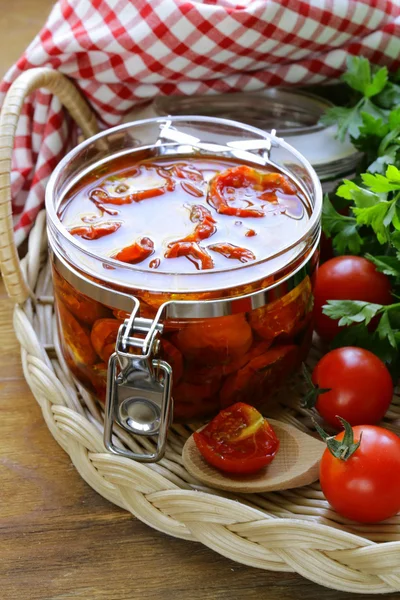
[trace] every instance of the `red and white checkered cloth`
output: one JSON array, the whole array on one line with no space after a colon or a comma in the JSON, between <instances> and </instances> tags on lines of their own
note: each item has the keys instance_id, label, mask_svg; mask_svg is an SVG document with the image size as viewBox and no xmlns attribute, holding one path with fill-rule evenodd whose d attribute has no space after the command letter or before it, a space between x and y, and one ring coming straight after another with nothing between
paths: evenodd
<instances>
[{"instance_id":1,"label":"red and white checkered cloth","mask_svg":"<svg viewBox=\"0 0 400 600\"><path fill-rule=\"evenodd\" d=\"M400 67L400 0L229 0L59 0L44 27L19 60L6 75L0 87L0 103L12 83L21 72L32 67L45 66L57 69L74 80L89 100L104 126L116 125L137 104L158 95L218 93L243 90L257 90L268 86L313 84L336 79L344 69L346 55L364 55L373 62L395 68ZM74 125L61 108L58 99L43 91L37 91L26 101L19 124L14 155L12 179L13 204L17 244L23 240L43 203L45 185L54 166L75 141Z\"/></svg>"}]
</instances>

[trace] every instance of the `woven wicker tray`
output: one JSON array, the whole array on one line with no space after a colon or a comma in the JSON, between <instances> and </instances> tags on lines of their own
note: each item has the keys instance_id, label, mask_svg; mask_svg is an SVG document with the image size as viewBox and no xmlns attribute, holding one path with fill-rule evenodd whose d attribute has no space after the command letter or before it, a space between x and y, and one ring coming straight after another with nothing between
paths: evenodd
<instances>
[{"instance_id":1,"label":"woven wicker tray","mask_svg":"<svg viewBox=\"0 0 400 600\"><path fill-rule=\"evenodd\" d=\"M365 594L400 591L400 515L379 525L356 525L337 515L326 502L317 484L285 492L235 496L208 489L196 482L183 467L180 452L193 427L176 426L172 428L165 457L157 464L145 465L106 453L102 439L103 415L100 408L70 373L61 354L53 310L52 288L45 231L45 213L41 212L30 235L27 255L20 263L13 239L10 194L10 166L15 130L25 96L35 89L45 87L57 95L87 136L96 133L96 120L88 105L70 81L57 72L47 69L33 69L24 73L12 86L3 105L0 121L0 265L10 298L15 302L14 327L20 344L24 375L43 413L44 418L53 436L69 456L83 479L102 496L131 513L150 526L169 535L200 542L232 560L251 566L274 571L294 571L315 582L334 589ZM311 431L310 411L299 408L298 386L295 381L268 406L268 415L290 423L305 431ZM385 420L385 426L400 435L400 397L396 394ZM143 449L151 450L151 442L140 438L135 440L120 429L116 441L136 451ZM318 348L314 347L309 358L310 367L318 360Z\"/></svg>"}]
</instances>

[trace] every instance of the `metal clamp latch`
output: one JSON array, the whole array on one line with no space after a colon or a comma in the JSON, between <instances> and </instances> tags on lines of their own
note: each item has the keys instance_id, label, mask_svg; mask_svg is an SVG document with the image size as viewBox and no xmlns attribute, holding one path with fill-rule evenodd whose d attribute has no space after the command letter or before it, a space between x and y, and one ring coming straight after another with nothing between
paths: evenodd
<instances>
[{"instance_id":1,"label":"metal clamp latch","mask_svg":"<svg viewBox=\"0 0 400 600\"><path fill-rule=\"evenodd\" d=\"M166 362L155 357L159 354L160 336L164 327L158 322L160 311L154 320L137 317L139 302L134 298L135 305L130 317L121 326L118 333L115 353L110 357L108 367L105 421L104 428L104 442L107 449L111 452L143 462L152 462L157 461L164 456L168 429L172 420L172 367ZM158 436L155 453L136 453L114 445L112 439L114 421L130 433L147 436Z\"/></svg>"}]
</instances>

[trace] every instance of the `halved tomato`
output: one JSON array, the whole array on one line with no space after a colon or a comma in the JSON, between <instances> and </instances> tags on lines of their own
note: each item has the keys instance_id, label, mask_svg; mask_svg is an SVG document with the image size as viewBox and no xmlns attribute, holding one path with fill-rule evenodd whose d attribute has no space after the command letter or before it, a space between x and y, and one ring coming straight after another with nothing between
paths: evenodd
<instances>
[{"instance_id":1,"label":"halved tomato","mask_svg":"<svg viewBox=\"0 0 400 600\"><path fill-rule=\"evenodd\" d=\"M202 431L193 433L194 440L198 449L206 461L218 469L230 473L242 474L256 472L271 462L279 449L279 441L273 429L266 419L252 406L239 402L227 409L222 410Z\"/></svg>"}]
</instances>

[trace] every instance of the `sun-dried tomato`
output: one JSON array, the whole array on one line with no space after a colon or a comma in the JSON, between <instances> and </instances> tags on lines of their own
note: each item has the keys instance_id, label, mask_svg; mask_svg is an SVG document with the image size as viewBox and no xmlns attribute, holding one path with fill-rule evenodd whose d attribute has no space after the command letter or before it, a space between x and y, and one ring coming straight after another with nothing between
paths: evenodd
<instances>
[{"instance_id":1,"label":"sun-dried tomato","mask_svg":"<svg viewBox=\"0 0 400 600\"><path fill-rule=\"evenodd\" d=\"M176 242L171 245L164 254L165 258L175 258L184 256L188 258L191 262L195 264L196 268L200 270L212 269L215 266L211 257L204 248L200 247L196 242Z\"/></svg>"},{"instance_id":2,"label":"sun-dried tomato","mask_svg":"<svg viewBox=\"0 0 400 600\"><path fill-rule=\"evenodd\" d=\"M174 341L186 359L195 361L201 364L214 364L227 363L246 353L251 346L253 337L251 329L244 316L239 314L216 318L206 319L198 323L194 323L182 328L175 336Z\"/></svg>"},{"instance_id":3,"label":"sun-dried tomato","mask_svg":"<svg viewBox=\"0 0 400 600\"><path fill-rule=\"evenodd\" d=\"M283 297L260 308L252 311L249 315L249 322L251 326L258 335L271 343L277 336L282 335L288 336L292 338L298 330L300 325L311 310L312 306L312 294L311 283L308 275L302 282L291 291Z\"/></svg>"},{"instance_id":4,"label":"sun-dried tomato","mask_svg":"<svg viewBox=\"0 0 400 600\"><path fill-rule=\"evenodd\" d=\"M107 308L98 302L88 298L79 292L70 284L53 268L53 279L56 298L65 305L68 310L73 314L78 321L90 326L98 319L105 318L111 315L111 311Z\"/></svg>"},{"instance_id":5,"label":"sun-dried tomato","mask_svg":"<svg viewBox=\"0 0 400 600\"><path fill-rule=\"evenodd\" d=\"M253 217L265 217L265 212L262 205L268 202L277 203L276 191L291 195L296 194L296 189L287 177L279 173L264 173L248 166L238 166L226 170L218 174L211 180L207 199L210 205L214 207L218 213L242 218ZM231 203L239 200L246 203L247 207L236 207ZM254 199L261 203L260 208L255 207Z\"/></svg>"},{"instance_id":6,"label":"sun-dried tomato","mask_svg":"<svg viewBox=\"0 0 400 600\"><path fill-rule=\"evenodd\" d=\"M107 363L111 355L115 350L115 345L119 328L121 323L115 319L100 319L94 323L91 332L91 342L97 354L103 361Z\"/></svg>"},{"instance_id":7,"label":"sun-dried tomato","mask_svg":"<svg viewBox=\"0 0 400 600\"><path fill-rule=\"evenodd\" d=\"M154 253L154 244L152 240L148 237L144 237L137 241L133 244L124 248L112 256L114 259L131 264L137 264L141 262L150 256Z\"/></svg>"},{"instance_id":8,"label":"sun-dried tomato","mask_svg":"<svg viewBox=\"0 0 400 600\"><path fill-rule=\"evenodd\" d=\"M255 260L256 256L250 250L228 243L220 243L216 244L207 246L208 249L218 253L229 259L234 259L238 260L243 263L246 263L250 261Z\"/></svg>"},{"instance_id":9,"label":"sun-dried tomato","mask_svg":"<svg viewBox=\"0 0 400 600\"><path fill-rule=\"evenodd\" d=\"M66 349L75 363L76 364L91 365L95 363L97 359L96 353L91 345L90 334L87 328L80 324L61 302L57 302L57 306L62 336Z\"/></svg>"},{"instance_id":10,"label":"sun-dried tomato","mask_svg":"<svg viewBox=\"0 0 400 600\"><path fill-rule=\"evenodd\" d=\"M224 384L220 392L220 400L222 408L238 402L250 401L253 405L259 404L264 400L273 392L287 374L291 372L296 364L296 360L298 351L298 347L294 345L285 345L271 348L262 354L251 360L243 367L226 379Z\"/></svg>"},{"instance_id":11,"label":"sun-dried tomato","mask_svg":"<svg viewBox=\"0 0 400 600\"><path fill-rule=\"evenodd\" d=\"M68 230L71 235L75 235L83 238L89 240L95 240L115 232L119 229L122 224L121 222L113 221L111 222L102 222L84 226L78 226L71 228Z\"/></svg>"}]
</instances>

